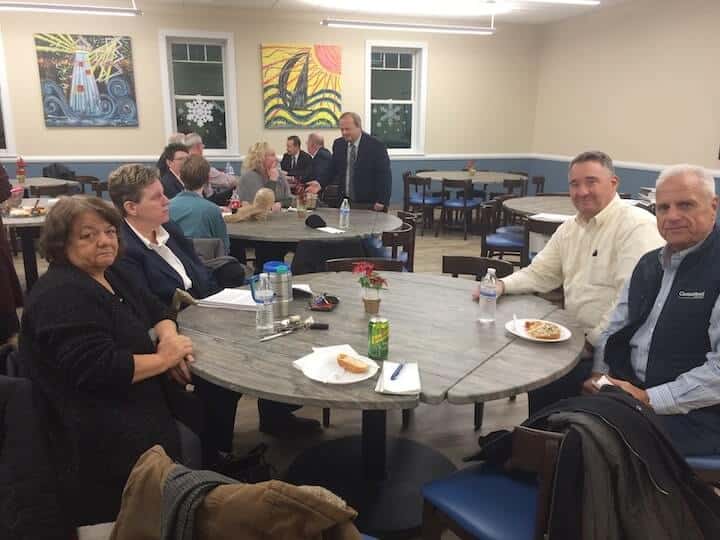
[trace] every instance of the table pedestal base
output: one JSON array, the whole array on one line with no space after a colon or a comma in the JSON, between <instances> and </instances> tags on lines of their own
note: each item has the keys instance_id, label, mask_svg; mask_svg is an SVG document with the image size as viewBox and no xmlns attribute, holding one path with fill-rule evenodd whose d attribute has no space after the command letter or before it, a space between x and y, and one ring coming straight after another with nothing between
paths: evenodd
<instances>
[{"instance_id":1,"label":"table pedestal base","mask_svg":"<svg viewBox=\"0 0 720 540\"><path fill-rule=\"evenodd\" d=\"M445 456L428 447L408 439L388 438L386 445L386 474L383 480L371 480L364 470L362 451L362 441L360 436L352 436L327 442L306 450L293 463L288 470L286 480L294 484L321 485L346 500L359 513L356 524L362 532L386 537L397 537L417 533L422 523L422 500L421 487L431 480L451 474L456 468Z\"/></svg>"}]
</instances>

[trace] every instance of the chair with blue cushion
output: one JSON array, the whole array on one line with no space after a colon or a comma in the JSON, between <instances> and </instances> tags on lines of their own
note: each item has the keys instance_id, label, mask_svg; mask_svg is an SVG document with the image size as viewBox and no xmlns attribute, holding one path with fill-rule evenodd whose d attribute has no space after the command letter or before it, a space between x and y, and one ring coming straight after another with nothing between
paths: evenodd
<instances>
[{"instance_id":1,"label":"chair with blue cushion","mask_svg":"<svg viewBox=\"0 0 720 540\"><path fill-rule=\"evenodd\" d=\"M403 173L404 202L403 209L406 212L410 210L419 212L423 217L421 231L421 237L424 233L424 229L426 226L432 229L434 225L434 209L442 205L442 197L435 195L431 192L431 179L411 175L409 170Z\"/></svg>"},{"instance_id":2,"label":"chair with blue cushion","mask_svg":"<svg viewBox=\"0 0 720 540\"><path fill-rule=\"evenodd\" d=\"M551 237L562 223L560 222L552 222L534 219L531 217L526 220L524 227L524 237L523 248L521 252L521 267L527 266L530 264L537 253L530 251L530 234L534 233L544 236Z\"/></svg>"},{"instance_id":3,"label":"chair with blue cushion","mask_svg":"<svg viewBox=\"0 0 720 540\"><path fill-rule=\"evenodd\" d=\"M509 463L513 472L508 472L499 467L485 463L468 467L445 478L426 484L423 489L424 505L422 539L427 540L440 540L442 533L448 529L463 539L486 540L540 540L546 532L552 497L556 463L563 434L538 430L520 426L513 431L512 454Z\"/></svg>"},{"instance_id":4,"label":"chair with blue cushion","mask_svg":"<svg viewBox=\"0 0 720 540\"><path fill-rule=\"evenodd\" d=\"M439 224L436 228L435 236L438 236L440 228L444 232L446 226L451 220L455 213L462 221L463 225L464 239L467 239L468 226L472 221L472 215L474 210L477 214L477 221L479 221L480 215L480 211L483 201L473 197L473 185L471 179L463 180L453 180L443 179L442 184L442 209ZM451 196L454 191L459 191L457 198L452 198Z\"/></svg>"},{"instance_id":5,"label":"chair with blue cushion","mask_svg":"<svg viewBox=\"0 0 720 540\"><path fill-rule=\"evenodd\" d=\"M389 250L389 256L393 259L400 260L404 262L405 267L408 272L414 272L415 230L413 226L408 223L403 223L400 228L390 231L383 232L381 237L382 245L385 249Z\"/></svg>"},{"instance_id":6,"label":"chair with blue cushion","mask_svg":"<svg viewBox=\"0 0 720 540\"><path fill-rule=\"evenodd\" d=\"M508 233L503 233L497 232L498 222L502 204L502 200L495 200L485 204L481 207L480 222L481 244L481 257L487 257L498 256L502 259L503 255L510 254L520 256L522 250L524 245L524 238L522 234Z\"/></svg>"},{"instance_id":7,"label":"chair with blue cushion","mask_svg":"<svg viewBox=\"0 0 720 540\"><path fill-rule=\"evenodd\" d=\"M686 458L686 462L703 481L716 485L720 483L720 455L716 456L694 456Z\"/></svg>"}]
</instances>

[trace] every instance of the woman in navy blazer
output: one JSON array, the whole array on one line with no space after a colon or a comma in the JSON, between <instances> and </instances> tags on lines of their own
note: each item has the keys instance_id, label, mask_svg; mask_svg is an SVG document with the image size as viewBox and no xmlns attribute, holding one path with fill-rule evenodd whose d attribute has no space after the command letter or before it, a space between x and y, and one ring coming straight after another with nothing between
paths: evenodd
<instances>
[{"instance_id":1,"label":"woman in navy blazer","mask_svg":"<svg viewBox=\"0 0 720 540\"><path fill-rule=\"evenodd\" d=\"M123 165L111 173L108 181L110 197L125 219L119 232L126 247L125 253L114 264L134 276L138 286L149 290L166 303L170 303L176 288L186 290L196 298L202 298L216 292L218 288L214 279L195 253L191 241L186 238L179 227L169 220L169 199L164 195L157 169L137 164ZM196 389L204 399L207 409L207 425L204 431L211 447L226 451L231 451L236 405L240 395L197 378ZM298 406L260 399L258 403L261 431L272 434L287 434L300 431L319 430L319 423L314 420L296 417L290 413Z\"/></svg>"}]
</instances>

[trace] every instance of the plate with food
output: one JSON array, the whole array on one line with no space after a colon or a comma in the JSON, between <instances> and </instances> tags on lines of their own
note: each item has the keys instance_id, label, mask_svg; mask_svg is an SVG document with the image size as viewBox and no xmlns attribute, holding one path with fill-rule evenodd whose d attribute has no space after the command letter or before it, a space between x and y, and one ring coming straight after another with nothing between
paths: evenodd
<instances>
[{"instance_id":1,"label":"plate with food","mask_svg":"<svg viewBox=\"0 0 720 540\"><path fill-rule=\"evenodd\" d=\"M571 331L562 325L549 321L537 319L513 319L506 323L505 328L507 331L519 337L533 341L540 342L560 342L568 340L572 335Z\"/></svg>"},{"instance_id":2,"label":"plate with food","mask_svg":"<svg viewBox=\"0 0 720 540\"><path fill-rule=\"evenodd\" d=\"M362 381L373 377L379 371L379 365L371 359L356 353L352 347L346 345L321 348L315 348L314 352L295 361L294 366L299 369L310 379L329 384L349 384Z\"/></svg>"}]
</instances>

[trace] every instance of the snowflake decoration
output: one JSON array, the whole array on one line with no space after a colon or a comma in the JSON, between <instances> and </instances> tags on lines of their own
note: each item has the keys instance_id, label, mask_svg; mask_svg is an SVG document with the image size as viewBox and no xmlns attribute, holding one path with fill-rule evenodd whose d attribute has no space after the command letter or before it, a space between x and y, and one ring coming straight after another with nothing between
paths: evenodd
<instances>
[{"instance_id":1,"label":"snowflake decoration","mask_svg":"<svg viewBox=\"0 0 720 540\"><path fill-rule=\"evenodd\" d=\"M205 101L198 94L192 102L188 103L185 107L187 111L186 118L187 122L194 122L198 127L202 127L213 120L212 111L215 104Z\"/></svg>"},{"instance_id":2,"label":"snowflake decoration","mask_svg":"<svg viewBox=\"0 0 720 540\"><path fill-rule=\"evenodd\" d=\"M395 123L400 122L401 118L401 111L400 106L390 104L386 106L386 107L379 120L380 123L386 123L391 129Z\"/></svg>"}]
</instances>

